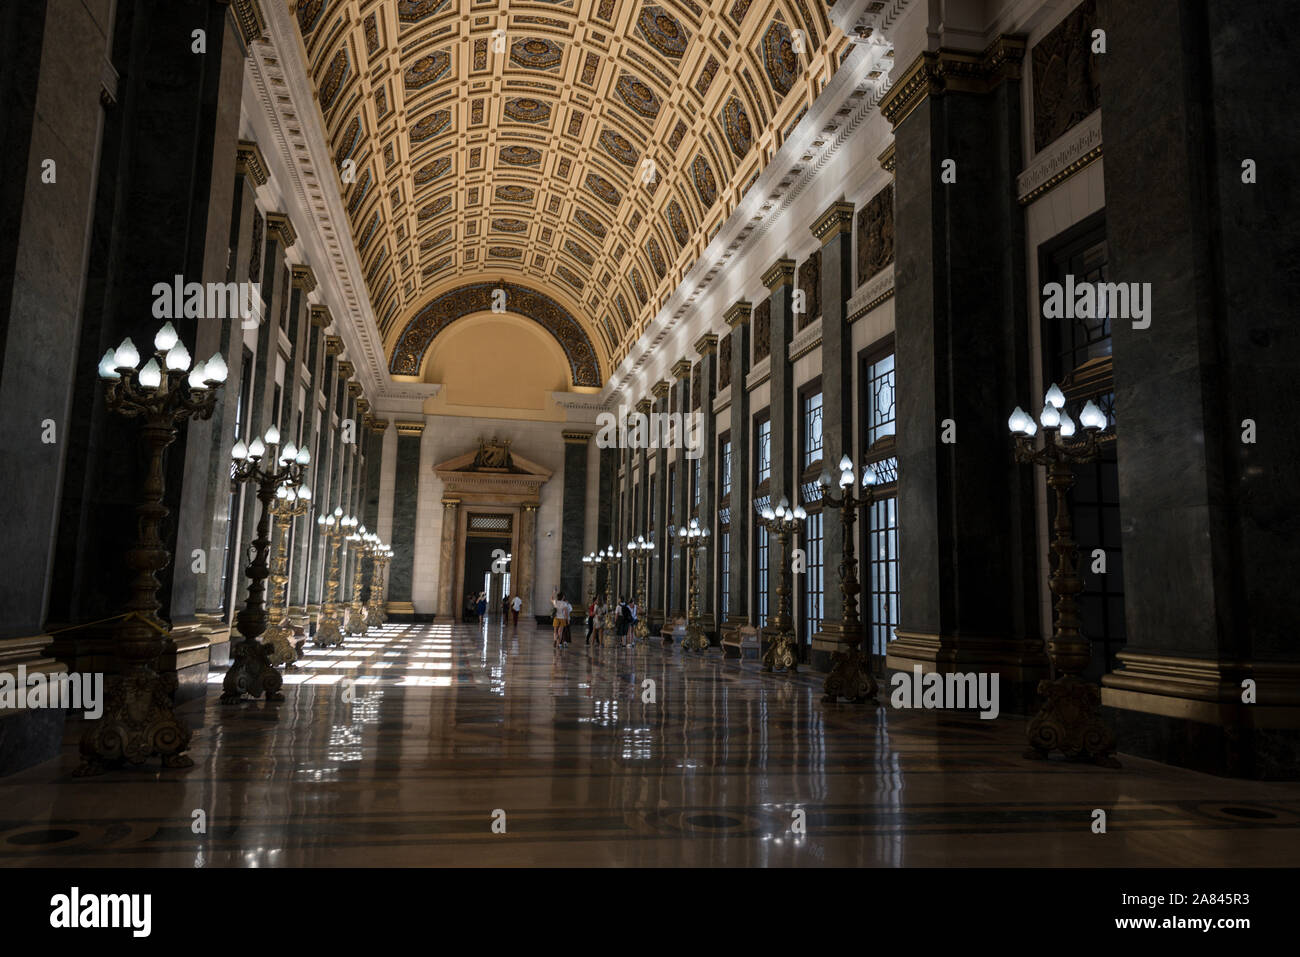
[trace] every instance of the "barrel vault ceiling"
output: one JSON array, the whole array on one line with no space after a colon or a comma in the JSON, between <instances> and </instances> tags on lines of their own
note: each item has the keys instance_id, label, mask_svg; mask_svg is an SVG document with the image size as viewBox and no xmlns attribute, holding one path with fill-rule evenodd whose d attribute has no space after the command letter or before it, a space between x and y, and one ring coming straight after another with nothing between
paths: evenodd
<instances>
[{"instance_id":1,"label":"barrel vault ceiling","mask_svg":"<svg viewBox=\"0 0 1300 957\"><path fill-rule=\"evenodd\" d=\"M828 21L826 0L286 0L297 22L306 63L340 177L339 184L389 365L394 375L417 375L429 340L452 313L465 315L484 299L484 285L499 279L532 294L532 311L569 352L577 386L596 386L619 363L798 122L848 51L848 40Z\"/></svg>"}]
</instances>

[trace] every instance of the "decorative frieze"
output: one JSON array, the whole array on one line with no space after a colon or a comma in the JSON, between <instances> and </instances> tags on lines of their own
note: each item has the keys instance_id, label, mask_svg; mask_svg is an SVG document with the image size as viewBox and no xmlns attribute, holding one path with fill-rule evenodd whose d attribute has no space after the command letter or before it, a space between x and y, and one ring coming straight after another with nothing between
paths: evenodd
<instances>
[{"instance_id":1,"label":"decorative frieze","mask_svg":"<svg viewBox=\"0 0 1300 957\"><path fill-rule=\"evenodd\" d=\"M822 321L820 315L798 332L793 338L788 349L789 360L792 362L820 346L822 342Z\"/></svg>"},{"instance_id":2,"label":"decorative frieze","mask_svg":"<svg viewBox=\"0 0 1300 957\"><path fill-rule=\"evenodd\" d=\"M876 275L868 282L860 286L848 302L846 310L846 322L851 323L867 314L886 300L894 295L894 270L892 264Z\"/></svg>"},{"instance_id":3,"label":"decorative frieze","mask_svg":"<svg viewBox=\"0 0 1300 957\"><path fill-rule=\"evenodd\" d=\"M875 195L858 214L857 281L861 284L894 261L894 188L892 183Z\"/></svg>"},{"instance_id":4,"label":"decorative frieze","mask_svg":"<svg viewBox=\"0 0 1300 957\"><path fill-rule=\"evenodd\" d=\"M250 177L256 186L262 186L268 182L269 176L264 156L256 143L251 141L240 140L237 147L236 166L237 174Z\"/></svg>"},{"instance_id":5,"label":"decorative frieze","mask_svg":"<svg viewBox=\"0 0 1300 957\"><path fill-rule=\"evenodd\" d=\"M1019 205L1027 205L1102 156L1102 137L1101 112L1099 108L1062 137L1036 156L1029 167L1017 176L1017 192Z\"/></svg>"}]
</instances>

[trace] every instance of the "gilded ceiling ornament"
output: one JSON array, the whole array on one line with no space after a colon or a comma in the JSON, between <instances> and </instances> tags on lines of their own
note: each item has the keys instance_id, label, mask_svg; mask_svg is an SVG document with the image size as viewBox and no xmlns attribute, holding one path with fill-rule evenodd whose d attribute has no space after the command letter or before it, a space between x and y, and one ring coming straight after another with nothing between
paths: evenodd
<instances>
[{"instance_id":1,"label":"gilded ceiling ornament","mask_svg":"<svg viewBox=\"0 0 1300 957\"><path fill-rule=\"evenodd\" d=\"M498 156L501 162L509 165L529 167L540 165L541 160L541 153L536 149L519 145L501 146Z\"/></svg>"},{"instance_id":2,"label":"gilded ceiling ornament","mask_svg":"<svg viewBox=\"0 0 1300 957\"><path fill-rule=\"evenodd\" d=\"M370 168L367 167L352 187L348 203L348 214L355 214L361 204L373 181Z\"/></svg>"},{"instance_id":3,"label":"gilded ceiling ornament","mask_svg":"<svg viewBox=\"0 0 1300 957\"><path fill-rule=\"evenodd\" d=\"M522 250L515 247L497 246L490 246L487 253L491 257L507 259L518 259L522 257Z\"/></svg>"},{"instance_id":4,"label":"gilded ceiling ornament","mask_svg":"<svg viewBox=\"0 0 1300 957\"><path fill-rule=\"evenodd\" d=\"M661 101L648 84L629 73L622 73L615 85L615 90L629 108L641 116L652 119L656 118L661 108Z\"/></svg>"},{"instance_id":5,"label":"gilded ceiling ornament","mask_svg":"<svg viewBox=\"0 0 1300 957\"><path fill-rule=\"evenodd\" d=\"M632 325L632 318L625 298L622 294L618 294L615 300L617 309L622 320L624 333Z\"/></svg>"},{"instance_id":6,"label":"gilded ceiling ornament","mask_svg":"<svg viewBox=\"0 0 1300 957\"><path fill-rule=\"evenodd\" d=\"M437 335L462 316L491 310L494 290L504 288L508 311L534 320L558 341L569 360L573 384L577 386L600 386L601 382L594 349L584 329L570 313L549 296L516 283L492 281L465 285L438 296L426 304L407 324L398 339L390 369L397 375L417 375L427 349Z\"/></svg>"},{"instance_id":7,"label":"gilded ceiling ornament","mask_svg":"<svg viewBox=\"0 0 1300 957\"><path fill-rule=\"evenodd\" d=\"M495 231L513 233L521 233L527 231L527 224L520 220L516 219L496 218L491 221L491 229Z\"/></svg>"},{"instance_id":8,"label":"gilded ceiling ornament","mask_svg":"<svg viewBox=\"0 0 1300 957\"><path fill-rule=\"evenodd\" d=\"M452 206L452 197L444 195L421 207L417 214L418 221L426 221L434 218Z\"/></svg>"},{"instance_id":9,"label":"gilded ceiling ornament","mask_svg":"<svg viewBox=\"0 0 1300 957\"><path fill-rule=\"evenodd\" d=\"M452 240L454 235L454 230L450 227L446 227L436 231L429 237L425 240L421 242L420 247L422 251L443 245Z\"/></svg>"},{"instance_id":10,"label":"gilded ceiling ornament","mask_svg":"<svg viewBox=\"0 0 1300 957\"><path fill-rule=\"evenodd\" d=\"M763 36L761 43L762 61L771 87L782 97L788 94L797 80L800 69L798 57L793 48L792 36L787 26L779 20L775 20L768 27Z\"/></svg>"},{"instance_id":11,"label":"gilded ceiling ornament","mask_svg":"<svg viewBox=\"0 0 1300 957\"><path fill-rule=\"evenodd\" d=\"M445 269L453 263L453 256L449 254L441 257L434 262L427 266L422 271L422 275L427 278Z\"/></svg>"},{"instance_id":12,"label":"gilded ceiling ornament","mask_svg":"<svg viewBox=\"0 0 1300 957\"><path fill-rule=\"evenodd\" d=\"M593 194L606 203L617 208L621 201L621 194L605 179L595 172L589 172L585 181L587 187Z\"/></svg>"},{"instance_id":13,"label":"gilded ceiling ornament","mask_svg":"<svg viewBox=\"0 0 1300 957\"><path fill-rule=\"evenodd\" d=\"M607 229L594 215L578 207L574 212L573 217L574 222L595 237L603 240L607 234Z\"/></svg>"},{"instance_id":14,"label":"gilded ceiling ornament","mask_svg":"<svg viewBox=\"0 0 1300 957\"><path fill-rule=\"evenodd\" d=\"M535 198L535 191L530 188L515 184L509 184L496 187L495 192L495 197L498 201L518 203L532 203Z\"/></svg>"},{"instance_id":15,"label":"gilded ceiling ornament","mask_svg":"<svg viewBox=\"0 0 1300 957\"><path fill-rule=\"evenodd\" d=\"M647 240L644 248L647 255L655 272L661 279L666 275L667 269L663 254L657 241L652 235Z\"/></svg>"},{"instance_id":16,"label":"gilded ceiling ornament","mask_svg":"<svg viewBox=\"0 0 1300 957\"><path fill-rule=\"evenodd\" d=\"M357 145L361 130L360 115L353 117L341 135L335 154L336 165L341 166L345 159L352 155Z\"/></svg>"},{"instance_id":17,"label":"gilded ceiling ornament","mask_svg":"<svg viewBox=\"0 0 1300 957\"><path fill-rule=\"evenodd\" d=\"M599 137L599 143L611 156L619 162L629 167L635 167L638 159L639 154L631 142L625 137L612 129L604 129Z\"/></svg>"},{"instance_id":18,"label":"gilded ceiling ornament","mask_svg":"<svg viewBox=\"0 0 1300 957\"><path fill-rule=\"evenodd\" d=\"M648 43L661 54L671 59L680 60L684 53L691 36L682 25L663 8L656 5L645 5L637 19L637 30Z\"/></svg>"},{"instance_id":19,"label":"gilded ceiling ornament","mask_svg":"<svg viewBox=\"0 0 1300 957\"><path fill-rule=\"evenodd\" d=\"M742 159L747 155L753 144L753 131L748 115L740 98L732 94L722 110L721 123L729 146L736 157Z\"/></svg>"},{"instance_id":20,"label":"gilded ceiling ornament","mask_svg":"<svg viewBox=\"0 0 1300 957\"><path fill-rule=\"evenodd\" d=\"M377 209L373 214L370 222L359 239L358 244L358 251L363 251L373 237L380 223L380 215Z\"/></svg>"},{"instance_id":21,"label":"gilded ceiling ornament","mask_svg":"<svg viewBox=\"0 0 1300 957\"><path fill-rule=\"evenodd\" d=\"M703 208L707 210L713 205L717 198L717 184L712 169L702 153L697 153L691 167L692 176L696 190Z\"/></svg>"},{"instance_id":22,"label":"gilded ceiling ornament","mask_svg":"<svg viewBox=\"0 0 1300 957\"><path fill-rule=\"evenodd\" d=\"M423 165L413 175L414 185L423 185L446 174L449 170L451 165L450 157L441 157Z\"/></svg>"},{"instance_id":23,"label":"gilded ceiling ornament","mask_svg":"<svg viewBox=\"0 0 1300 957\"><path fill-rule=\"evenodd\" d=\"M415 63L404 71L403 76L406 89L420 89L444 77L450 72L451 60L450 53L442 49L417 59Z\"/></svg>"},{"instance_id":24,"label":"gilded ceiling ornament","mask_svg":"<svg viewBox=\"0 0 1300 957\"><path fill-rule=\"evenodd\" d=\"M349 70L349 60L345 49L340 49L333 57L321 80L319 88L319 98L321 106L323 112L327 112L333 104Z\"/></svg>"},{"instance_id":25,"label":"gilded ceiling ornament","mask_svg":"<svg viewBox=\"0 0 1300 957\"><path fill-rule=\"evenodd\" d=\"M703 97L706 93L714 78L719 68L719 64L717 60L714 56L710 55L707 60L705 66L697 80L695 86L696 91Z\"/></svg>"},{"instance_id":26,"label":"gilded ceiling ornament","mask_svg":"<svg viewBox=\"0 0 1300 957\"><path fill-rule=\"evenodd\" d=\"M299 28L304 37L312 31L318 23L325 4L325 0L300 0L296 12Z\"/></svg>"},{"instance_id":27,"label":"gilded ceiling ornament","mask_svg":"<svg viewBox=\"0 0 1300 957\"><path fill-rule=\"evenodd\" d=\"M728 12L729 18L739 27L743 20L751 5L752 0L735 0Z\"/></svg>"},{"instance_id":28,"label":"gilded ceiling ornament","mask_svg":"<svg viewBox=\"0 0 1300 957\"><path fill-rule=\"evenodd\" d=\"M513 63L523 68L547 71L557 70L563 58L563 48L549 39L533 37L517 39L510 47L510 58Z\"/></svg>"},{"instance_id":29,"label":"gilded ceiling ornament","mask_svg":"<svg viewBox=\"0 0 1300 957\"><path fill-rule=\"evenodd\" d=\"M414 23L440 12L449 6L451 0L399 0L397 7L398 21L404 23Z\"/></svg>"},{"instance_id":30,"label":"gilded ceiling ornament","mask_svg":"<svg viewBox=\"0 0 1300 957\"><path fill-rule=\"evenodd\" d=\"M629 271L629 277L638 300L643 307L648 301L646 290L639 272L634 266ZM621 258L621 256L615 258Z\"/></svg>"},{"instance_id":31,"label":"gilded ceiling ornament","mask_svg":"<svg viewBox=\"0 0 1300 957\"><path fill-rule=\"evenodd\" d=\"M685 246L689 241L690 235L684 214L679 204L674 199L665 207L671 231L679 246Z\"/></svg>"},{"instance_id":32,"label":"gilded ceiling ornament","mask_svg":"<svg viewBox=\"0 0 1300 957\"><path fill-rule=\"evenodd\" d=\"M551 107L548 102L530 97L518 97L505 100L503 109L506 118L518 122L537 124L550 122L551 114Z\"/></svg>"},{"instance_id":33,"label":"gilded ceiling ornament","mask_svg":"<svg viewBox=\"0 0 1300 957\"><path fill-rule=\"evenodd\" d=\"M418 143L448 129L451 124L451 114L449 110L437 110L415 123L410 132L410 139L412 143Z\"/></svg>"},{"instance_id":34,"label":"gilded ceiling ornament","mask_svg":"<svg viewBox=\"0 0 1300 957\"><path fill-rule=\"evenodd\" d=\"M555 268L556 274L563 280L568 283L581 293L585 284L584 280L562 264L557 264Z\"/></svg>"},{"instance_id":35,"label":"gilded ceiling ornament","mask_svg":"<svg viewBox=\"0 0 1300 957\"><path fill-rule=\"evenodd\" d=\"M566 239L563 245L564 250L584 265L588 267L593 267L595 263L593 255L587 250L572 240Z\"/></svg>"}]
</instances>

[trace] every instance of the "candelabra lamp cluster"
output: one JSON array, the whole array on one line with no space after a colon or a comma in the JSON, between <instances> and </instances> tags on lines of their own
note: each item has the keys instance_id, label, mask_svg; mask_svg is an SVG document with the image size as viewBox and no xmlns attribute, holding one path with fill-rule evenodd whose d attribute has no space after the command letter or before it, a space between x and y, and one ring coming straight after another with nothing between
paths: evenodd
<instances>
[{"instance_id":1,"label":"candelabra lamp cluster","mask_svg":"<svg viewBox=\"0 0 1300 957\"><path fill-rule=\"evenodd\" d=\"M268 649L268 658L272 665L290 665L300 657L300 650L293 640L294 632L288 609L288 564L287 545L288 531L294 518L306 514L310 506L311 494L306 485L296 489L282 485L276 491L270 510L272 516L275 550L271 568L271 595L270 626L262 638Z\"/></svg>"},{"instance_id":2,"label":"candelabra lamp cluster","mask_svg":"<svg viewBox=\"0 0 1300 957\"><path fill-rule=\"evenodd\" d=\"M338 605L338 591L340 583L340 546L358 520L344 515L341 507L336 507L333 513L320 516L317 521L325 537L328 554L326 583L314 636L315 643L320 647L328 647L339 644L343 641Z\"/></svg>"},{"instance_id":3,"label":"candelabra lamp cluster","mask_svg":"<svg viewBox=\"0 0 1300 957\"><path fill-rule=\"evenodd\" d=\"M353 555L351 601L349 606L345 631L349 635L364 635L368 629L367 617L362 602L363 568L366 556L371 554L372 548L378 544L378 536L367 531L363 524L346 540L352 545Z\"/></svg>"},{"instance_id":4,"label":"candelabra lamp cluster","mask_svg":"<svg viewBox=\"0 0 1300 957\"><path fill-rule=\"evenodd\" d=\"M870 654L862 649L864 634L859 614L858 597L861 589L858 581L853 532L858 508L874 503L875 471L869 466L864 466L861 479L862 496L855 495L854 489L857 484L851 459L846 454L839 463L838 496L832 493L832 473L826 468L819 479L824 505L840 510L842 531L842 553L838 568L843 602L842 616L838 631L846 649L834 653L832 668L824 684L825 702L846 698L859 702L876 699L878 686L872 671Z\"/></svg>"},{"instance_id":5,"label":"candelabra lamp cluster","mask_svg":"<svg viewBox=\"0 0 1300 957\"><path fill-rule=\"evenodd\" d=\"M807 515L802 506L791 508L787 499L783 496L775 509L766 507L761 516L761 524L777 536L781 555L781 573L777 583L778 611L773 625L776 634L763 655L763 671L770 672L779 665L790 674L797 673L797 652L790 610L790 597L792 593L790 540L792 536L801 532Z\"/></svg>"},{"instance_id":6,"label":"candelabra lamp cluster","mask_svg":"<svg viewBox=\"0 0 1300 957\"><path fill-rule=\"evenodd\" d=\"M645 613L646 605L646 591L648 572L648 563L655 546L652 541L647 541L643 535L638 535L637 539L628 543L627 548L633 560L633 569L634 585L637 589L636 596L638 616L635 628L636 639L645 639L649 634L648 617Z\"/></svg>"},{"instance_id":7,"label":"candelabra lamp cluster","mask_svg":"<svg viewBox=\"0 0 1300 957\"><path fill-rule=\"evenodd\" d=\"M703 652L709 648L709 640L700 625L699 604L699 555L706 548L710 534L708 528L700 526L698 519L692 518L687 526L680 527L678 531L678 544L684 549L689 587L687 630L682 645L683 650L692 650Z\"/></svg>"},{"instance_id":8,"label":"candelabra lamp cluster","mask_svg":"<svg viewBox=\"0 0 1300 957\"><path fill-rule=\"evenodd\" d=\"M109 678L103 714L86 729L80 744L83 763L75 773L81 776L96 774L123 760L138 765L158 754L164 767L187 767L194 763L185 755L192 733L172 712L176 677L158 673L158 660L170 640L170 625L159 616L157 572L169 565L172 556L160 536L160 526L170 512L164 504L164 454L177 437L177 426L188 419L209 419L215 406L217 390L229 372L219 353L190 369L191 356L169 321L155 334L155 353L141 368L139 352L129 337L115 350L108 350L98 364L98 375L106 384L106 405L114 414L141 420L141 437L148 460L137 507L137 539L126 555L126 564L134 573L124 613L112 636L120 672Z\"/></svg>"},{"instance_id":9,"label":"candelabra lamp cluster","mask_svg":"<svg viewBox=\"0 0 1300 957\"><path fill-rule=\"evenodd\" d=\"M1048 647L1055 677L1040 682L1038 690L1044 701L1027 728L1029 746L1025 757L1044 759L1056 749L1072 760L1086 760L1108 767L1117 767L1115 734L1100 718L1100 688L1080 677L1092 658L1090 642L1081 634L1077 598L1084 588L1078 569L1077 553L1068 503L1068 493L1075 483L1074 467L1097 460L1107 423L1106 415L1090 400L1081 408L1078 426L1065 409L1065 395L1055 383L1048 389L1038 422L1043 432L1041 448L1035 440L1038 428L1033 419L1018 406L1007 423L1015 439L1015 461L1047 467L1047 484L1056 494L1054 533L1050 548L1057 558L1048 583L1055 600L1054 629ZM1076 438L1080 425L1084 436Z\"/></svg>"},{"instance_id":10,"label":"candelabra lamp cluster","mask_svg":"<svg viewBox=\"0 0 1300 957\"><path fill-rule=\"evenodd\" d=\"M379 628L387 622L387 603L384 596L386 568L391 559L392 553L391 546L376 541L371 553L372 559L369 599L367 605L367 626Z\"/></svg>"},{"instance_id":11,"label":"candelabra lamp cluster","mask_svg":"<svg viewBox=\"0 0 1300 957\"><path fill-rule=\"evenodd\" d=\"M622 557L622 551L616 551L612 544L604 549L584 557L584 563L596 567L601 565L605 566L605 581L604 602L606 609L602 625L604 632L607 636L614 634L616 623L616 613L612 588ZM593 580L591 595L595 596L595 584Z\"/></svg>"},{"instance_id":12,"label":"candelabra lamp cluster","mask_svg":"<svg viewBox=\"0 0 1300 957\"><path fill-rule=\"evenodd\" d=\"M252 543L252 558L245 572L250 581L245 604L235 616L235 626L243 640L232 649L232 664L224 679L222 703L235 703L247 694L255 698L265 694L267 701L284 700L279 690L284 680L270 659L270 647L259 639L270 622L265 600L266 581L270 574L267 558L271 542L270 533L273 506L281 488L294 493L300 488L305 467L311 462L307 448L297 449L291 441L280 448L281 436L278 427L271 425L262 438L255 438L248 445L238 440L231 452L234 465L232 476L234 481L254 484L260 507L255 539Z\"/></svg>"}]
</instances>

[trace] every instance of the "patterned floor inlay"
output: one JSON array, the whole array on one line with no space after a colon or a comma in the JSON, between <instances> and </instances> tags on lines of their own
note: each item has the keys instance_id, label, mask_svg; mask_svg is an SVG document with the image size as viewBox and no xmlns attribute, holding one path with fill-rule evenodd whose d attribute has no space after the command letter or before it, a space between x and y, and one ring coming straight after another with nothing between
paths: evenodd
<instances>
[{"instance_id":1,"label":"patterned floor inlay","mask_svg":"<svg viewBox=\"0 0 1300 957\"><path fill-rule=\"evenodd\" d=\"M208 697L181 710L195 732L190 770L121 769L93 779L74 779L79 729L70 722L61 758L0 780L0 866L627 865L1115 865L1140 866L1293 865L1300 851L1300 784L1231 781L1121 755L1122 770L1021 759L1025 719L822 703L818 676L763 675L754 664L664 652L656 640L630 650L574 646L553 652L548 631L487 625L391 625L330 650L314 649L286 674L284 703L219 704L221 674L211 674ZM1093 833L1094 810L1106 811L1106 833Z\"/></svg>"}]
</instances>

